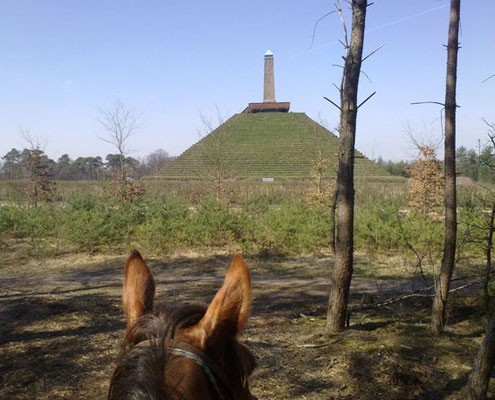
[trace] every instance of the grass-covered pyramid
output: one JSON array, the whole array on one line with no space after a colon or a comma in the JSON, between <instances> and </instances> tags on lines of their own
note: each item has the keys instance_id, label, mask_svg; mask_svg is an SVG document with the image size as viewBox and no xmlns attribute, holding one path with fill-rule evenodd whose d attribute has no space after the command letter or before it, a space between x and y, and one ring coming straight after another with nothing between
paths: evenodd
<instances>
[{"instance_id":1,"label":"grass-covered pyramid","mask_svg":"<svg viewBox=\"0 0 495 400\"><path fill-rule=\"evenodd\" d=\"M244 178L308 178L313 172L316 164L324 164L329 176L336 176L339 140L336 136L303 113L270 112L236 114L208 135L188 149L165 168L161 175L170 179L203 179L214 176ZM357 151L355 157L355 176L388 176L387 172Z\"/></svg>"}]
</instances>

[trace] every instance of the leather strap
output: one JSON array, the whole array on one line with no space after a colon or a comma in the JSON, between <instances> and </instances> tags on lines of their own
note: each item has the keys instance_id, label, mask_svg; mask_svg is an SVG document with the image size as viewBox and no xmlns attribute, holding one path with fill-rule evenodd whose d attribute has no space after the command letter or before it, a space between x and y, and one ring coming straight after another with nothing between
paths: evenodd
<instances>
[{"instance_id":1,"label":"leather strap","mask_svg":"<svg viewBox=\"0 0 495 400\"><path fill-rule=\"evenodd\" d=\"M176 348L183 349L192 353L199 357L208 367L220 381L224 387L228 390L230 396L235 399L232 393L230 388L231 382L227 375L221 367L213 360L206 354L198 348L187 343L182 341L173 341L170 345L171 348Z\"/></svg>"},{"instance_id":2,"label":"leather strap","mask_svg":"<svg viewBox=\"0 0 495 400\"><path fill-rule=\"evenodd\" d=\"M200 366L204 371L206 376L219 396L220 400L224 398L218 386L217 378L228 392L231 398L236 399L230 388L230 381L227 375L219 365L206 354L198 348L187 343L186 342L174 340L170 344L166 350L172 354L190 359ZM159 346L159 341L156 339L150 339L136 344L135 347L155 347Z\"/></svg>"}]
</instances>

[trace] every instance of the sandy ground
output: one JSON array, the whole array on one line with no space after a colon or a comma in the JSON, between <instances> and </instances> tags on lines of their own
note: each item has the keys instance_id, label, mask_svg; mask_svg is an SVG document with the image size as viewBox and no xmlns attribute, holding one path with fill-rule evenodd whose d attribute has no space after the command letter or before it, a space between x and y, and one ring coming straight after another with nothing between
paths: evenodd
<instances>
[{"instance_id":1,"label":"sandy ground","mask_svg":"<svg viewBox=\"0 0 495 400\"><path fill-rule=\"evenodd\" d=\"M327 257L247 259L252 272L254 304L251 319L242 339L257 357L258 366L251 380L252 392L262 399L441 399L464 399L468 372L483 331L483 320L476 298L458 293L454 298L455 307L449 312L449 328L443 338L430 338L428 323L430 299L414 299L365 313L353 313L349 330L341 335L327 336L323 331L332 258ZM0 270L0 399L103 399L124 329L120 300L124 257L78 255L71 254L50 259L28 258L20 261L6 256ZM221 283L230 258L224 255L201 257L194 254L148 259L157 283L157 303L190 302L209 302ZM417 279L406 279L398 273L377 268L374 274L368 273L371 266L366 259L358 259L356 273L351 295L353 303L358 303L365 292L376 300L421 286Z\"/></svg>"}]
</instances>

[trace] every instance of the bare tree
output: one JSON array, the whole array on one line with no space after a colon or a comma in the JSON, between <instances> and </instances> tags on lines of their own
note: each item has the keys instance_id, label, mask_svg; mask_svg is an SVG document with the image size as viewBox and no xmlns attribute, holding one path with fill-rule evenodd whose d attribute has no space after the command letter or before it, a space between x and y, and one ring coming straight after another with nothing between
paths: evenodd
<instances>
[{"instance_id":1,"label":"bare tree","mask_svg":"<svg viewBox=\"0 0 495 400\"><path fill-rule=\"evenodd\" d=\"M456 167L455 163L456 141L456 106L457 63L459 44L460 0L451 0L450 16L447 51L447 70L445 104L445 140L444 144L445 152L445 224L444 249L440 273L436 282L436 294L433 302L431 327L434 334L440 334L444 331L447 302L450 284L455 264L456 242L457 237L456 192Z\"/></svg>"},{"instance_id":2,"label":"bare tree","mask_svg":"<svg viewBox=\"0 0 495 400\"><path fill-rule=\"evenodd\" d=\"M234 175L229 164L225 158L225 145L229 133L224 124L225 119L217 106L216 113L216 122L200 112L199 115L202 125L202 130L197 131L202 138L203 145L200 155L200 168L197 172L199 178L207 182L210 187L213 191L215 199L219 201L225 198L227 190L227 182L234 180Z\"/></svg>"},{"instance_id":3,"label":"bare tree","mask_svg":"<svg viewBox=\"0 0 495 400\"><path fill-rule=\"evenodd\" d=\"M491 275L492 261L493 235L495 231L495 202L493 202L491 210L490 219L487 227L488 229L487 240L486 253L485 276L483 283L483 294L484 306L486 312L488 310L489 296L489 283ZM495 123L491 123L484 119L484 121L488 128L487 133L489 139L489 143L495 150ZM495 165L490 162L484 164L491 169L491 171L495 171Z\"/></svg>"},{"instance_id":4,"label":"bare tree","mask_svg":"<svg viewBox=\"0 0 495 400\"><path fill-rule=\"evenodd\" d=\"M145 161L148 172L149 173L155 176L157 176L160 172L171 160L169 153L162 149L158 149L146 156Z\"/></svg>"},{"instance_id":5,"label":"bare tree","mask_svg":"<svg viewBox=\"0 0 495 400\"><path fill-rule=\"evenodd\" d=\"M133 108L125 105L118 99L114 99L112 106L106 109L100 107L99 111L98 120L106 132L105 136L99 138L100 139L114 146L118 152L120 160L120 170L122 174L125 170L125 157L130 153L129 142L129 138L136 132L139 127L139 123L141 115L137 114Z\"/></svg>"},{"instance_id":6,"label":"bare tree","mask_svg":"<svg viewBox=\"0 0 495 400\"><path fill-rule=\"evenodd\" d=\"M483 186L489 194L487 199L481 198L484 206L488 206L487 202L490 204L491 210L489 217L483 225L476 227L480 230L486 232L485 241L485 270L482 291L484 309L487 313L489 305L489 283L491 278L492 266L492 260L493 238L495 231L495 202L494 198L495 194L492 188L488 186ZM484 119L483 120L487 126L488 143L483 147L479 142L478 158L477 160L478 164L488 168L492 174L495 173L495 164L491 156L486 158L480 155L484 153L492 154L493 150L495 150L495 124Z\"/></svg>"},{"instance_id":7,"label":"bare tree","mask_svg":"<svg viewBox=\"0 0 495 400\"><path fill-rule=\"evenodd\" d=\"M114 175L112 179L116 185L110 189L110 193L125 201L132 201L137 198L141 197L144 193L144 185L140 182L134 181L131 177L130 167L127 163L130 150L129 145L129 138L138 130L141 115L136 114L135 110L131 107L124 105L119 99L115 99L112 106L107 109L100 108L98 120L106 132L106 136L99 138L102 140L113 145L117 149L119 158L119 173Z\"/></svg>"},{"instance_id":8,"label":"bare tree","mask_svg":"<svg viewBox=\"0 0 495 400\"><path fill-rule=\"evenodd\" d=\"M490 378L495 362L495 308L487 328L484 340L481 344L476 358L473 364L472 371L469 378L468 389L468 400L485 400L487 397L488 386Z\"/></svg>"},{"instance_id":9,"label":"bare tree","mask_svg":"<svg viewBox=\"0 0 495 400\"><path fill-rule=\"evenodd\" d=\"M335 182L331 176L337 172L332 166L327 149L328 143L326 134L317 130L317 126L313 126L312 130L315 136L315 145L311 152L311 157L312 165L309 178L312 184L305 193L306 199L311 205L320 205L326 207L332 207L335 188Z\"/></svg>"},{"instance_id":10,"label":"bare tree","mask_svg":"<svg viewBox=\"0 0 495 400\"><path fill-rule=\"evenodd\" d=\"M40 139L33 137L27 129L19 128L20 135L28 145L27 153L22 163L27 172L29 184L24 191L24 195L31 204L37 207L40 201L52 201L55 191L55 182L50 179L50 167L46 156L43 150L44 145Z\"/></svg>"},{"instance_id":11,"label":"bare tree","mask_svg":"<svg viewBox=\"0 0 495 400\"><path fill-rule=\"evenodd\" d=\"M327 313L326 330L330 332L338 332L345 328L349 290L353 271L354 187L354 152L357 114L358 108L357 97L361 68L367 4L367 0L352 0L352 23L350 44L347 37L347 30L344 22L344 28L346 55L340 90L340 106L335 105L340 109L340 119L339 132L340 136L339 161L337 176L337 203L338 225L337 225L335 254L336 258L329 299L329 305ZM342 11L337 0L336 7L343 23Z\"/></svg>"},{"instance_id":12,"label":"bare tree","mask_svg":"<svg viewBox=\"0 0 495 400\"><path fill-rule=\"evenodd\" d=\"M489 222L487 227L488 233L486 237L486 247L485 270L485 277L484 277L482 290L484 307L485 311L488 311L489 299L489 282L491 277L492 263L493 235L495 231L495 201L492 205Z\"/></svg>"},{"instance_id":13,"label":"bare tree","mask_svg":"<svg viewBox=\"0 0 495 400\"><path fill-rule=\"evenodd\" d=\"M43 139L37 136L33 136L30 131L29 129L23 127L19 127L19 134L21 138L25 141L30 151L31 150L38 149L44 152L47 143L46 138Z\"/></svg>"}]
</instances>

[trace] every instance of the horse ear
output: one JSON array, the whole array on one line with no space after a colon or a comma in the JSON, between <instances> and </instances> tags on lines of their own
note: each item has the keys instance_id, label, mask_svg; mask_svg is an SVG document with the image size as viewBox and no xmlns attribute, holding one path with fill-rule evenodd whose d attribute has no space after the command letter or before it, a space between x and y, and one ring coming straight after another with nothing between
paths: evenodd
<instances>
[{"instance_id":1,"label":"horse ear","mask_svg":"<svg viewBox=\"0 0 495 400\"><path fill-rule=\"evenodd\" d=\"M224 282L208 307L206 313L200 321L194 328L194 336L200 341L200 346L203 350L221 343L225 338L234 337L237 333L241 332L249 315L251 303L251 284L249 270L241 256L242 255L236 254L226 274Z\"/></svg>"},{"instance_id":2,"label":"horse ear","mask_svg":"<svg viewBox=\"0 0 495 400\"><path fill-rule=\"evenodd\" d=\"M155 286L152 274L138 251L134 250L129 256L125 265L123 293L123 306L127 321L128 328L140 317L145 314L152 311L155 291Z\"/></svg>"}]
</instances>

